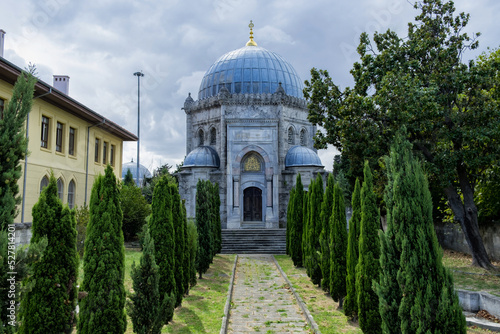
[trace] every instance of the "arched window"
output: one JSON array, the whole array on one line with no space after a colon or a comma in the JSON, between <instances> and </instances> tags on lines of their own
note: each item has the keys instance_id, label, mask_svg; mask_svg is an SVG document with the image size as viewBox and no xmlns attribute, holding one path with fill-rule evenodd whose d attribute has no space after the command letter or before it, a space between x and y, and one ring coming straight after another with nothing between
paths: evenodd
<instances>
[{"instance_id":1,"label":"arched window","mask_svg":"<svg viewBox=\"0 0 500 334\"><path fill-rule=\"evenodd\" d=\"M40 194L44 188L48 186L49 182L49 178L46 176L44 176L41 181L40 184Z\"/></svg>"},{"instance_id":2,"label":"arched window","mask_svg":"<svg viewBox=\"0 0 500 334\"><path fill-rule=\"evenodd\" d=\"M216 129L214 128L212 128L210 132L210 145L216 145L217 138L216 137L217 133L216 135Z\"/></svg>"},{"instance_id":3,"label":"arched window","mask_svg":"<svg viewBox=\"0 0 500 334\"><path fill-rule=\"evenodd\" d=\"M76 188L74 180L71 180L68 186L68 205L70 209L72 209L74 208L75 194L75 188Z\"/></svg>"},{"instance_id":4,"label":"arched window","mask_svg":"<svg viewBox=\"0 0 500 334\"><path fill-rule=\"evenodd\" d=\"M293 127L289 127L288 132L288 144L293 145L294 145L295 141L295 136Z\"/></svg>"},{"instance_id":5,"label":"arched window","mask_svg":"<svg viewBox=\"0 0 500 334\"><path fill-rule=\"evenodd\" d=\"M204 132L201 128L198 132L198 146L203 146L204 144Z\"/></svg>"},{"instance_id":6,"label":"arched window","mask_svg":"<svg viewBox=\"0 0 500 334\"><path fill-rule=\"evenodd\" d=\"M58 197L62 200L63 200L64 190L64 184L61 178L60 177L57 181Z\"/></svg>"},{"instance_id":7,"label":"arched window","mask_svg":"<svg viewBox=\"0 0 500 334\"><path fill-rule=\"evenodd\" d=\"M300 144L301 146L305 146L307 145L306 130L304 127L302 130L301 128L300 135Z\"/></svg>"}]
</instances>

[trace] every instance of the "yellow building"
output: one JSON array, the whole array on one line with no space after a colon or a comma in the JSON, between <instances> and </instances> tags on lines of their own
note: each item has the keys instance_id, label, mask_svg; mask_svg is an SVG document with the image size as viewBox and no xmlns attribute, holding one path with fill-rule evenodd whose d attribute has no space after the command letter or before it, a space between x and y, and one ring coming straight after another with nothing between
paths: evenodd
<instances>
[{"instance_id":1,"label":"yellow building","mask_svg":"<svg viewBox=\"0 0 500 334\"><path fill-rule=\"evenodd\" d=\"M121 180L123 145L123 141L136 141L138 137L95 112L67 95L69 80L68 76L54 76L54 87L39 80L35 87L33 106L28 118L27 123L29 141L27 161L22 160L23 174L19 181L20 191L23 201L19 208L19 214L16 218L15 223L30 223L32 219L32 207L37 201L41 191L47 184L52 170L58 182L59 198L71 207L80 206L89 201L92 186L96 175L103 174L107 164L113 166L117 178ZM0 56L0 113L12 97L13 86L21 72L19 68Z\"/></svg>"}]
</instances>

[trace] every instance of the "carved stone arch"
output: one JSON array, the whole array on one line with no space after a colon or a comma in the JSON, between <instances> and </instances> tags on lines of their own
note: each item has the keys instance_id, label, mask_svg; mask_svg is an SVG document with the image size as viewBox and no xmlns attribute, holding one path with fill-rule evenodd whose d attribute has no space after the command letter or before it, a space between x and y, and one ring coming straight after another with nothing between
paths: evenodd
<instances>
[{"instance_id":1,"label":"carved stone arch","mask_svg":"<svg viewBox=\"0 0 500 334\"><path fill-rule=\"evenodd\" d=\"M303 127L300 132L300 145L303 146L307 146L307 131L305 127Z\"/></svg>"},{"instance_id":2,"label":"carved stone arch","mask_svg":"<svg viewBox=\"0 0 500 334\"><path fill-rule=\"evenodd\" d=\"M242 165L241 163L243 159L248 153L253 152L259 154L262 159L263 163L264 163L263 168L266 174L271 173L272 175L272 169L267 168L271 162L270 157L265 150L263 150L260 146L256 145L251 145L244 147L240 152L235 158L235 165L233 165L233 174L238 175L242 172Z\"/></svg>"},{"instance_id":3,"label":"carved stone arch","mask_svg":"<svg viewBox=\"0 0 500 334\"><path fill-rule=\"evenodd\" d=\"M295 129L293 125L291 125L288 127L287 134L287 141L289 145L295 145L295 133L296 133Z\"/></svg>"},{"instance_id":4,"label":"carved stone arch","mask_svg":"<svg viewBox=\"0 0 500 334\"><path fill-rule=\"evenodd\" d=\"M263 159L261 155L254 151L251 151L244 156L241 163L241 171L244 172L249 172L258 173L263 172L265 168L265 164Z\"/></svg>"}]
</instances>

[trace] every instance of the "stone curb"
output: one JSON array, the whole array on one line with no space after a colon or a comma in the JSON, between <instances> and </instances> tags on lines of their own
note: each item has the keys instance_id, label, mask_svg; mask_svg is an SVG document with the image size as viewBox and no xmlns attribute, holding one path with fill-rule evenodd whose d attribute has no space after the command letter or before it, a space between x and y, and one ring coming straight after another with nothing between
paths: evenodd
<instances>
[{"instance_id":1,"label":"stone curb","mask_svg":"<svg viewBox=\"0 0 500 334\"><path fill-rule=\"evenodd\" d=\"M500 332L500 324L472 317L466 317L466 322L467 326L474 326L496 332Z\"/></svg>"},{"instance_id":2,"label":"stone curb","mask_svg":"<svg viewBox=\"0 0 500 334\"><path fill-rule=\"evenodd\" d=\"M295 297L301 309L306 317L306 319L308 323L313 330L315 334L321 334L318 325L317 325L302 299L299 295L294 288L292 284L289 280L287 276L282 269L273 255L272 257L275 264L283 277L289 286Z\"/></svg>"},{"instance_id":3,"label":"stone curb","mask_svg":"<svg viewBox=\"0 0 500 334\"><path fill-rule=\"evenodd\" d=\"M233 289L234 284L236 267L238 259L238 255L236 254L234 263L232 271L231 280L230 284L228 288L228 292L225 306L224 311L224 315L222 320L222 324L220 332L220 334L226 334L227 332L227 328L229 321L229 317L230 307Z\"/></svg>"}]
</instances>

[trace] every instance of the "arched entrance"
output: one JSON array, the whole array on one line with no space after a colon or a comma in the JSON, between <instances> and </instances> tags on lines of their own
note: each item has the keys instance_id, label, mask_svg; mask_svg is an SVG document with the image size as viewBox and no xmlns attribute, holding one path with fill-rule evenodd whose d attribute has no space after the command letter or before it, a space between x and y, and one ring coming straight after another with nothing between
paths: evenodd
<instances>
[{"instance_id":1,"label":"arched entrance","mask_svg":"<svg viewBox=\"0 0 500 334\"><path fill-rule=\"evenodd\" d=\"M249 187L243 190L243 196L244 210L243 215L244 221L262 221L262 190L256 187Z\"/></svg>"}]
</instances>

